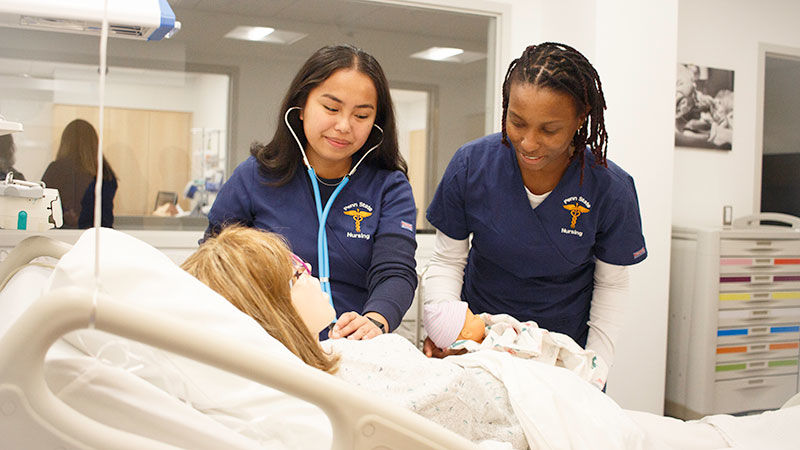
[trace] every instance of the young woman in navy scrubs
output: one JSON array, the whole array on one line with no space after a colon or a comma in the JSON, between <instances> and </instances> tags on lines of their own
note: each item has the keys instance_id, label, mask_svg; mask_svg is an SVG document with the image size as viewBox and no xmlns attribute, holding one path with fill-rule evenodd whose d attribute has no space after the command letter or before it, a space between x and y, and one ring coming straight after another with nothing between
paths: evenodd
<instances>
[{"instance_id":1,"label":"young woman in navy scrubs","mask_svg":"<svg viewBox=\"0 0 800 450\"><path fill-rule=\"evenodd\" d=\"M427 211L427 219L437 228L435 251L423 282L425 302L464 300L475 313L507 313L522 321L535 320L540 327L566 334L583 346L594 351L611 366L614 354L614 344L623 323L628 276L626 267L647 257L633 178L606 157L607 136L603 116L605 102L599 77L590 62L575 49L555 42L528 47L509 67L503 86L503 110L502 133L485 136L460 148L450 162ZM428 340L423 351L431 357L445 354Z\"/></svg>"},{"instance_id":2,"label":"young woman in navy scrubs","mask_svg":"<svg viewBox=\"0 0 800 450\"><path fill-rule=\"evenodd\" d=\"M394 112L386 78L378 62L366 52L348 45L323 47L308 59L293 80L280 108L277 129L271 141L265 145L255 144L248 159L239 165L219 193L210 212L206 236L215 234L224 226L235 223L279 233L285 237L294 252L306 261L317 262L318 217L311 181L292 131L296 134L317 177L323 208L342 179L372 146L380 145L367 155L333 203L326 222L331 290L338 321L331 331L331 338L368 339L396 328L412 301L417 282L415 267L415 205L407 175L407 166L398 149ZM318 276L318 268L313 266L313 275Z\"/></svg>"}]
</instances>

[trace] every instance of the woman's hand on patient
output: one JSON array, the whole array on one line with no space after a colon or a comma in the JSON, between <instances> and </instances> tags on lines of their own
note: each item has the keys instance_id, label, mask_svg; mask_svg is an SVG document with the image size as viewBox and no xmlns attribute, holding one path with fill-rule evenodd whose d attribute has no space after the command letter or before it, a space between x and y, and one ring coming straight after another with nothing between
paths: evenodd
<instances>
[{"instance_id":1,"label":"woman's hand on patient","mask_svg":"<svg viewBox=\"0 0 800 450\"><path fill-rule=\"evenodd\" d=\"M383 333L376 325L365 316L352 311L342 314L339 318L328 336L333 339L345 337L351 340L363 340L373 338ZM387 321L379 314L370 311L369 315L374 319L384 323L384 327L387 327Z\"/></svg>"},{"instance_id":2,"label":"woman's hand on patient","mask_svg":"<svg viewBox=\"0 0 800 450\"><path fill-rule=\"evenodd\" d=\"M465 349L454 350L452 349L446 349L444 350L437 347L430 338L431 337L426 337L423 346L423 352L427 357L442 358L452 355L458 355L466 353L468 351Z\"/></svg>"}]
</instances>

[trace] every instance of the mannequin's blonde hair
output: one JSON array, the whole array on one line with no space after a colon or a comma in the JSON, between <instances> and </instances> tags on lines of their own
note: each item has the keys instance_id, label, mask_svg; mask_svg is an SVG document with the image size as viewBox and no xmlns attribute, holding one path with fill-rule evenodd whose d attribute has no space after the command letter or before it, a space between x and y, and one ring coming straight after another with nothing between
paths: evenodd
<instances>
[{"instance_id":1,"label":"mannequin's blonde hair","mask_svg":"<svg viewBox=\"0 0 800 450\"><path fill-rule=\"evenodd\" d=\"M228 300L241 311L252 317L272 336L280 341L292 352L309 365L333 374L338 368L339 356L327 354L320 346L318 340L308 329L292 303L290 281L294 273L289 249L282 237L276 234L255 229L238 226L231 226L223 229L217 236L209 238L182 264L182 268Z\"/></svg>"}]
</instances>

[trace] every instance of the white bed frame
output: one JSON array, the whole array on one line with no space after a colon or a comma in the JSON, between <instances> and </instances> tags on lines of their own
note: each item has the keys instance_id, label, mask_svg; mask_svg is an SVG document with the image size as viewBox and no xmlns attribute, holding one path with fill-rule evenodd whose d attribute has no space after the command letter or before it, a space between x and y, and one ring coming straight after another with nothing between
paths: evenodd
<instances>
[{"instance_id":1,"label":"white bed frame","mask_svg":"<svg viewBox=\"0 0 800 450\"><path fill-rule=\"evenodd\" d=\"M478 448L475 444L410 411L378 402L339 379L307 366L289 363L273 357L256 347L222 336L209 336L206 330L118 302L101 295L94 302L92 291L71 287L52 291L39 299L14 324L0 342L0 434L5 448L25 448L170 449L175 447L110 427L80 414L56 397L46 384L44 376L45 355L54 342L70 331L92 327L194 359L277 389L317 405L329 416L333 430L333 449L411 448L420 449L463 449ZM21 266L40 256L61 257L71 246L40 235L23 240L0 265L0 280L4 280Z\"/></svg>"}]
</instances>

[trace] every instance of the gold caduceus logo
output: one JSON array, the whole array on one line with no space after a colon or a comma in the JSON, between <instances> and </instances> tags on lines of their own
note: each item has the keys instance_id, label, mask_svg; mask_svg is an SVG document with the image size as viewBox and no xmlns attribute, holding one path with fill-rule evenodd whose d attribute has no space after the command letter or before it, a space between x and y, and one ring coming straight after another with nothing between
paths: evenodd
<instances>
[{"instance_id":1,"label":"gold caduceus logo","mask_svg":"<svg viewBox=\"0 0 800 450\"><path fill-rule=\"evenodd\" d=\"M582 213L588 213L590 210L576 202L575 204L571 204L563 205L563 208L569 210L572 217L571 221L570 228L574 229L578 218Z\"/></svg>"},{"instance_id":2,"label":"gold caduceus logo","mask_svg":"<svg viewBox=\"0 0 800 450\"><path fill-rule=\"evenodd\" d=\"M354 211L352 210L348 211L344 211L344 214L352 216L355 222L355 231L360 233L360 224L363 219L372 215L372 212L362 211L359 208Z\"/></svg>"}]
</instances>

